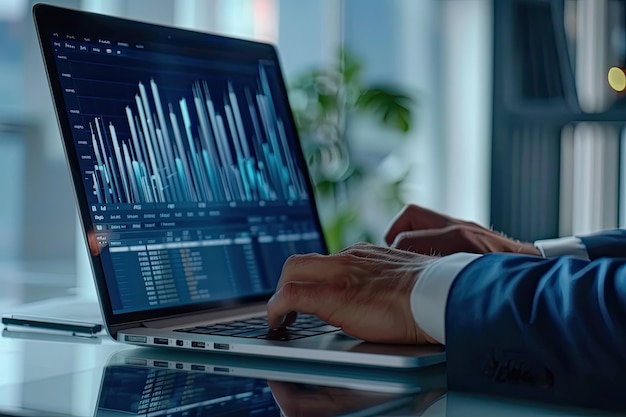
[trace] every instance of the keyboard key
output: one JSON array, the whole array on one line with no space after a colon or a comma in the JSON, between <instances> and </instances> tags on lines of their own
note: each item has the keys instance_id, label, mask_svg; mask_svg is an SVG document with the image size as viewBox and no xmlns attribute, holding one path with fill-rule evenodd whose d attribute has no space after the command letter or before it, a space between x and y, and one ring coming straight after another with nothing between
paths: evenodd
<instances>
[{"instance_id":1,"label":"keyboard key","mask_svg":"<svg viewBox=\"0 0 626 417\"><path fill-rule=\"evenodd\" d=\"M196 328L206 329L211 330L222 330L231 329L234 327L219 323L217 324L215 324L203 326L197 326Z\"/></svg>"},{"instance_id":2,"label":"keyboard key","mask_svg":"<svg viewBox=\"0 0 626 417\"><path fill-rule=\"evenodd\" d=\"M246 331L246 330L238 328L236 329L230 329L218 330L210 332L211 335L215 335L230 336L238 335Z\"/></svg>"},{"instance_id":3,"label":"keyboard key","mask_svg":"<svg viewBox=\"0 0 626 417\"><path fill-rule=\"evenodd\" d=\"M215 330L211 330L203 328L192 328L194 329L183 330L188 333L201 334L210 334ZM181 330L175 330L178 331L183 331Z\"/></svg>"},{"instance_id":4,"label":"keyboard key","mask_svg":"<svg viewBox=\"0 0 626 417\"><path fill-rule=\"evenodd\" d=\"M248 330L250 331L243 332L238 334L237 336L240 337L245 337L254 338L259 336L266 335L270 332L268 328L263 328L265 329Z\"/></svg>"},{"instance_id":5,"label":"keyboard key","mask_svg":"<svg viewBox=\"0 0 626 417\"><path fill-rule=\"evenodd\" d=\"M234 321L236 322L232 322L224 323L227 325L231 327L244 328L251 327L255 327L255 324L250 323L243 321Z\"/></svg>"},{"instance_id":6,"label":"keyboard key","mask_svg":"<svg viewBox=\"0 0 626 417\"><path fill-rule=\"evenodd\" d=\"M243 322L251 324L267 324L267 318L252 318L254 319L243 320Z\"/></svg>"}]
</instances>

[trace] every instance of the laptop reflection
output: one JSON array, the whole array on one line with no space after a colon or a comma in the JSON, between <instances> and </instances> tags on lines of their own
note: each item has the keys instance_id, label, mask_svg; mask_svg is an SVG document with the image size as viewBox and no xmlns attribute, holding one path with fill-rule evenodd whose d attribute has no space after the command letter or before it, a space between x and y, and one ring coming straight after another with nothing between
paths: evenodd
<instances>
[{"instance_id":1,"label":"laptop reflection","mask_svg":"<svg viewBox=\"0 0 626 417\"><path fill-rule=\"evenodd\" d=\"M421 391L420 384L433 384L433 379L427 380L402 374L395 379L390 375L375 371L369 375L361 369L339 369L335 366L328 369L318 366L315 373L287 361L273 361L205 355L185 355L154 349L140 348L121 351L113 354L105 368L95 412L96 417L129 416L288 416L292 415L325 417L344 416L376 416L408 406L415 402L416 395Z\"/></svg>"}]
</instances>

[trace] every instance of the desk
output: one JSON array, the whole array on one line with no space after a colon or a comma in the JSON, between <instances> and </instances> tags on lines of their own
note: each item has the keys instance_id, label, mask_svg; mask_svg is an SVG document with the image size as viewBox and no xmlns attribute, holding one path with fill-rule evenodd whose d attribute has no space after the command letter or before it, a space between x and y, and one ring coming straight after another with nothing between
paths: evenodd
<instances>
[{"instance_id":1,"label":"desk","mask_svg":"<svg viewBox=\"0 0 626 417\"><path fill-rule=\"evenodd\" d=\"M105 337L92 340L69 339L55 340L15 338L5 334L0 339L0 415L31 416L97 416L144 415L150 408L157 415L187 416L216 415L235 408L256 410L259 417L280 415L276 401L280 401L285 415L316 416L471 416L609 416L613 414L447 392L436 387L445 373L444 367L431 369L425 378L419 375L412 379L405 375L393 382L385 372L375 375L381 380L365 383L355 382L355 373L337 371L329 372L328 387L317 386L325 372L317 366L301 369L284 361L259 360L250 362L238 357L132 347L114 342ZM413 384L419 383L421 377L429 386L418 393ZM177 412L166 414L162 412L177 401L179 407ZM246 411L239 415L254 415ZM362 380L368 379L361 373Z\"/></svg>"}]
</instances>

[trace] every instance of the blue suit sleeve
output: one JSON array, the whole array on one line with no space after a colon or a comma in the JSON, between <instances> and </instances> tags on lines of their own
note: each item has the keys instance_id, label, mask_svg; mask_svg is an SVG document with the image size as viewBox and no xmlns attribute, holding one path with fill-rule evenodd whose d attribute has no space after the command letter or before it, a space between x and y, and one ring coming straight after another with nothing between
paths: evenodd
<instances>
[{"instance_id":1,"label":"blue suit sleeve","mask_svg":"<svg viewBox=\"0 0 626 417\"><path fill-rule=\"evenodd\" d=\"M446 311L446 347L448 359L448 383L450 389L462 390L583 406L626 409L624 389L626 374L626 258L604 258L588 261L565 257L551 259L505 254L488 254L469 264L457 277L449 293Z\"/></svg>"},{"instance_id":2,"label":"blue suit sleeve","mask_svg":"<svg viewBox=\"0 0 626 417\"><path fill-rule=\"evenodd\" d=\"M591 260L603 257L609 257L622 258L626 257L626 229L615 229L605 231L590 235L579 237L587 249L588 255Z\"/></svg>"}]
</instances>

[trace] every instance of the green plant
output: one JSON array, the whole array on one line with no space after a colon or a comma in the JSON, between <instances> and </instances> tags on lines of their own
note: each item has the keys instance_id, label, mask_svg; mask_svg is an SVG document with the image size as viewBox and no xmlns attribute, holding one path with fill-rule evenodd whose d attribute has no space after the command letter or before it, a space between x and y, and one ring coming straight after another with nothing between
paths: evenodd
<instances>
[{"instance_id":1,"label":"green plant","mask_svg":"<svg viewBox=\"0 0 626 417\"><path fill-rule=\"evenodd\" d=\"M371 145L356 144L355 121L368 118L380 126L401 133L407 133L411 127L413 99L396 87L387 85L366 85L362 79L364 64L353 55L341 48L335 65L331 68L311 70L296 78L290 85L290 97L295 118L301 137L303 149L315 187L322 222L331 252L356 241L373 241L374 239L365 219L363 207L357 197L371 186L371 177L377 175L376 166L388 154L392 152L393 144L373 150ZM399 191L405 176L401 176L380 186L378 199L386 201L389 207L396 209L402 204ZM358 157L368 153L368 148L377 155L375 163Z\"/></svg>"}]
</instances>

